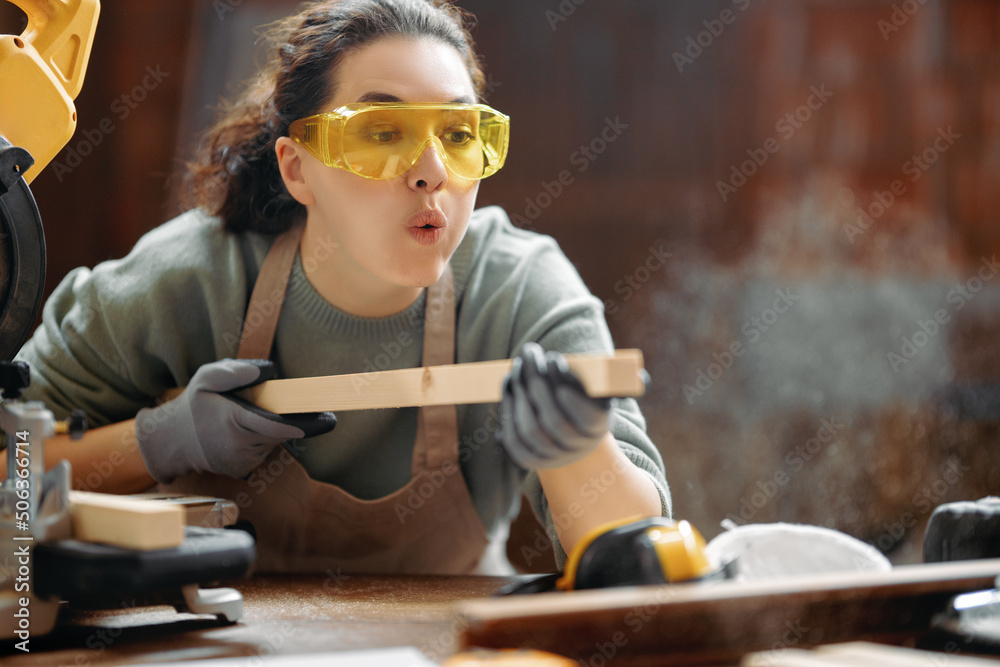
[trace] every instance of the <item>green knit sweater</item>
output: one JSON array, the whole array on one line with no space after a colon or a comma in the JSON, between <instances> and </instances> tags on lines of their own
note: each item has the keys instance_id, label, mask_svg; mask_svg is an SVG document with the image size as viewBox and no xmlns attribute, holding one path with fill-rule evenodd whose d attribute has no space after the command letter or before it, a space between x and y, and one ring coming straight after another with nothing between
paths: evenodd
<instances>
[{"instance_id":1,"label":"green knit sweater","mask_svg":"<svg viewBox=\"0 0 1000 667\"><path fill-rule=\"evenodd\" d=\"M60 418L76 407L84 409L92 426L128 420L168 388L186 385L201 364L236 355L244 315L253 327L256 314L245 312L254 280L273 237L252 233L226 234L218 220L192 210L146 234L125 258L71 271L53 293L43 310L43 323L17 356L30 364L32 382L25 398L41 400ZM457 303L457 363L510 358L528 341L537 341L543 348L568 353L610 351L613 347L599 300L593 297L552 238L515 228L501 209L494 207L476 210L466 235L452 258ZM421 366L425 296L400 313L382 318L359 318L333 307L314 290L297 257L276 333L274 358L283 377L303 377ZM300 461L313 478L333 484L362 499L380 498L402 487L409 480L417 408L341 412L334 432L299 443ZM461 467L477 512L489 533L509 517L522 490L548 527L560 565L564 560L537 476L510 463L496 439L498 404L458 406ZM645 422L634 400L615 400L611 430L629 459L652 478L660 492L663 516L670 516L670 500L661 457L645 432ZM90 471L80 469L73 476L82 481Z\"/></svg>"}]
</instances>

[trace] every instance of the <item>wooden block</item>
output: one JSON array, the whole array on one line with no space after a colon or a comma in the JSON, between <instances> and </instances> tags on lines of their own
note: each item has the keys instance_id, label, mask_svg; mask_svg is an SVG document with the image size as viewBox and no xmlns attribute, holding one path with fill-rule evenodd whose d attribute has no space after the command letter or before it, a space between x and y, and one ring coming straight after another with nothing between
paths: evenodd
<instances>
[{"instance_id":1,"label":"wooden block","mask_svg":"<svg viewBox=\"0 0 1000 667\"><path fill-rule=\"evenodd\" d=\"M656 665L688 665L711 661L736 663L744 653L780 648L806 648L817 644L869 639L895 644L929 628L933 617L944 610L949 599L956 594L992 587L1000 569L1000 559L896 567L891 572L852 572L793 576L751 582L725 581L714 584L679 584L512 596L464 603L457 608L463 630L462 645L492 648L519 647L549 650L588 663L601 647L611 646L623 661L656 658Z\"/></svg>"},{"instance_id":2,"label":"wooden block","mask_svg":"<svg viewBox=\"0 0 1000 667\"><path fill-rule=\"evenodd\" d=\"M258 406L276 413L290 413L407 407L411 406L491 403L500 401L503 379L511 368L512 360L500 360L344 375L275 380L269 381L243 391L240 395ZM638 350L618 350L612 355L565 355L570 367L580 379L589 395L595 397L635 397L644 394L645 384L641 376L643 365L642 353Z\"/></svg>"},{"instance_id":3,"label":"wooden block","mask_svg":"<svg viewBox=\"0 0 1000 667\"><path fill-rule=\"evenodd\" d=\"M471 651L467 651L451 656L444 662L442 667L578 667L578 662L547 651L512 649L476 649Z\"/></svg>"},{"instance_id":4,"label":"wooden block","mask_svg":"<svg viewBox=\"0 0 1000 667\"><path fill-rule=\"evenodd\" d=\"M190 526L198 526L212 528L223 528L235 524L239 515L239 509L234 501L220 498L192 495L170 493L148 492L150 493L130 494L124 497L143 500L156 500L166 502L180 506L184 510L186 524Z\"/></svg>"},{"instance_id":5,"label":"wooden block","mask_svg":"<svg viewBox=\"0 0 1000 667\"><path fill-rule=\"evenodd\" d=\"M180 545L184 538L185 515L181 506L164 501L135 499L122 496L71 490L69 499L74 539L89 542L97 542L134 549L149 550L172 548Z\"/></svg>"}]
</instances>

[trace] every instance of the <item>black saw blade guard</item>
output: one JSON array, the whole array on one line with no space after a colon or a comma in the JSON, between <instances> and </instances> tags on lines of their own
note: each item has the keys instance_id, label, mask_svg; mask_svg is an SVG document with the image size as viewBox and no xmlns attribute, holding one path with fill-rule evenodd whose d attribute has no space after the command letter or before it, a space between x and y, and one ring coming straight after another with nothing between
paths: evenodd
<instances>
[{"instance_id":1,"label":"black saw blade guard","mask_svg":"<svg viewBox=\"0 0 1000 667\"><path fill-rule=\"evenodd\" d=\"M0 135L0 361L11 361L32 332L42 301L46 268L46 253L43 229L36 202L22 175L35 163L30 154L22 148L13 146Z\"/></svg>"}]
</instances>

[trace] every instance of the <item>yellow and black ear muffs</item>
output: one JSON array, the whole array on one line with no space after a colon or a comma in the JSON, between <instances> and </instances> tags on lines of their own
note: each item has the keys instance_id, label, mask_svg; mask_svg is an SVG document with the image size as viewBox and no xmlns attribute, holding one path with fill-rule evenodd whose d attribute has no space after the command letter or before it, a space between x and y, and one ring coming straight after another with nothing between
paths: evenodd
<instances>
[{"instance_id":1,"label":"yellow and black ear muffs","mask_svg":"<svg viewBox=\"0 0 1000 667\"><path fill-rule=\"evenodd\" d=\"M632 518L598 527L585 536L568 557L563 573L548 575L505 588L499 594L530 593L556 589L565 591L622 586L646 585L719 580L727 577L727 569L711 563L705 552L705 540L690 523L657 517L637 520Z\"/></svg>"}]
</instances>

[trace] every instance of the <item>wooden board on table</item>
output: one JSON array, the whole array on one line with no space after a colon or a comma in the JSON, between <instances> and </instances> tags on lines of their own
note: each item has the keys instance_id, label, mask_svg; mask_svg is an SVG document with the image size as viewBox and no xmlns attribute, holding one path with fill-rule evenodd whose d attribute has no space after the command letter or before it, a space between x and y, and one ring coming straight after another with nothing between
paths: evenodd
<instances>
[{"instance_id":1,"label":"wooden board on table","mask_svg":"<svg viewBox=\"0 0 1000 667\"><path fill-rule=\"evenodd\" d=\"M877 665L881 667L933 667L946 665L950 667L985 667L997 664L996 660L956 655L951 653L921 650L866 642L850 642L819 647L815 650L785 649L753 653L743 657L740 667L857 667L861 665Z\"/></svg>"},{"instance_id":2,"label":"wooden board on table","mask_svg":"<svg viewBox=\"0 0 1000 667\"><path fill-rule=\"evenodd\" d=\"M184 538L185 512L181 506L170 502L132 498L121 496L80 491L71 491L69 495L73 538L81 541L102 543L131 549L148 550L171 548L181 545Z\"/></svg>"},{"instance_id":3,"label":"wooden board on table","mask_svg":"<svg viewBox=\"0 0 1000 667\"><path fill-rule=\"evenodd\" d=\"M331 376L272 380L242 391L240 395L258 406L279 414L389 408L430 405L449 405L498 402L501 398L503 379L511 368L512 360L501 360ZM570 368L579 378L589 396L596 397L638 397L645 392L642 351L629 349L616 351L613 355L565 355Z\"/></svg>"},{"instance_id":4,"label":"wooden board on table","mask_svg":"<svg viewBox=\"0 0 1000 667\"><path fill-rule=\"evenodd\" d=\"M717 583L635 587L506 597L465 603L458 607L463 646L502 647L526 647L550 650L585 662L598 656L610 661L609 653L621 658L648 660L649 664L680 665L737 660L745 653L778 648L795 648L861 639L900 639L929 629L933 616L943 611L952 595L992 587L1000 569L1000 559L937 564L904 566L882 573L838 573L788 577L752 582L726 581Z\"/></svg>"}]
</instances>

